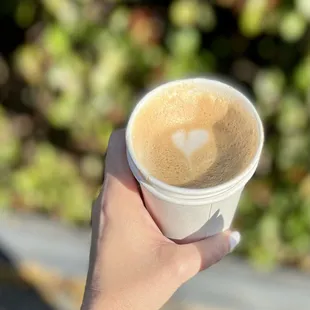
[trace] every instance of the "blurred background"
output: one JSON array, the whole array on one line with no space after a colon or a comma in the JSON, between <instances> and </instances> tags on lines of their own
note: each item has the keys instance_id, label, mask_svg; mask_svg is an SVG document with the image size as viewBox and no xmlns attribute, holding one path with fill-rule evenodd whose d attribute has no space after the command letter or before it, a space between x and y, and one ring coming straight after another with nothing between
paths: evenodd
<instances>
[{"instance_id":1,"label":"blurred background","mask_svg":"<svg viewBox=\"0 0 310 310\"><path fill-rule=\"evenodd\" d=\"M244 266L270 272L279 267L305 274L310 270L310 29L310 0L216 0L210 1L188 0L154 1L56 0L11 0L0 2L0 215L3 221L1 225L0 240L7 238L20 249L22 243L33 254L36 249L26 246L31 238L48 235L51 250L53 243L80 234L87 235L91 203L102 181L103 160L110 134L114 129L125 125L130 111L142 94L152 87L168 80L190 76L215 75L237 85L253 98L265 125L266 144L257 173L248 186L241 201L235 225L243 233L243 241L237 252L242 259ZM6 292L8 279L20 277L25 283L25 273L42 288L46 270L28 263L24 266L22 253L11 260L3 248L3 269L0 264L0 309L12 310L19 309ZM64 298L74 291L76 296L81 296L83 281L70 284ZM60 288L60 275L52 274L56 287ZM46 304L37 300L37 310L48 309ZM44 240L37 239L37 247L44 248ZM19 240L20 236L26 236L30 229L29 239ZM27 292L35 289L27 282Z\"/></svg>"}]
</instances>

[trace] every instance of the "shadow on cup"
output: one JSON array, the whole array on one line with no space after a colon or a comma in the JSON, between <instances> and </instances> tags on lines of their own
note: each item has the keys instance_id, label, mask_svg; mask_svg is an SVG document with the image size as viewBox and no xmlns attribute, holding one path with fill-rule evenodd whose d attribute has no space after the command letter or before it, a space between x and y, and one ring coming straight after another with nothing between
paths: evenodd
<instances>
[{"instance_id":1,"label":"shadow on cup","mask_svg":"<svg viewBox=\"0 0 310 310\"><path fill-rule=\"evenodd\" d=\"M212 235L214 231L223 231L224 227L224 219L220 211L221 210L217 210L209 220L199 229L198 230L187 237L186 240L182 240L172 239L175 243L181 244L190 242L191 241L195 241L203 239L205 239L200 236L208 236Z\"/></svg>"}]
</instances>

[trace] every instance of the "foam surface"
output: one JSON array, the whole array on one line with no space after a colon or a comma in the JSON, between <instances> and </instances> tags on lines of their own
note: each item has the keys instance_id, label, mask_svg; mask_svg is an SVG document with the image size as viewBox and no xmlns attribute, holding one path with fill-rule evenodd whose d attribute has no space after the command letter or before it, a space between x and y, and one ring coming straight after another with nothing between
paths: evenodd
<instances>
[{"instance_id":1,"label":"foam surface","mask_svg":"<svg viewBox=\"0 0 310 310\"><path fill-rule=\"evenodd\" d=\"M225 97L220 94L208 92L200 86L188 82L162 91L149 99L148 103L143 106L136 117L132 130L133 146L137 159L151 175L162 181L171 185L190 188L203 188L218 185L231 179L243 171L254 157L258 144L258 134L255 120L236 99Z\"/></svg>"}]
</instances>

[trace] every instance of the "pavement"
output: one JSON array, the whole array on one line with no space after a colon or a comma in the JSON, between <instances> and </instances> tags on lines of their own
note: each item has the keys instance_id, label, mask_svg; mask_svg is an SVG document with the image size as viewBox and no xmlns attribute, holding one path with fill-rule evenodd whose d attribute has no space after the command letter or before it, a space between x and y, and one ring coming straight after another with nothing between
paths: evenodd
<instances>
[{"instance_id":1,"label":"pavement","mask_svg":"<svg viewBox=\"0 0 310 310\"><path fill-rule=\"evenodd\" d=\"M79 309L82 297L87 269L90 234L88 229L78 229L40 216L3 213L0 217L0 310L68 310ZM198 275L181 287L162 310L291 310L295 308L299 310L310 310L310 276L297 271L293 269L281 268L269 273L262 273L255 270L244 261L230 255L217 265Z\"/></svg>"}]
</instances>

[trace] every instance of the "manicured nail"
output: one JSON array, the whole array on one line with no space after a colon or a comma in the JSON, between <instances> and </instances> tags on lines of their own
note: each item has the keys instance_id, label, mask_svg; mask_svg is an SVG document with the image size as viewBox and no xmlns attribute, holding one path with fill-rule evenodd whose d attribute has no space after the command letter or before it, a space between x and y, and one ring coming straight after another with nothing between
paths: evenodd
<instances>
[{"instance_id":1,"label":"manicured nail","mask_svg":"<svg viewBox=\"0 0 310 310\"><path fill-rule=\"evenodd\" d=\"M229 238L230 238L230 251L231 253L238 244L239 244L241 237L240 233L236 231L235 231L231 233Z\"/></svg>"}]
</instances>

